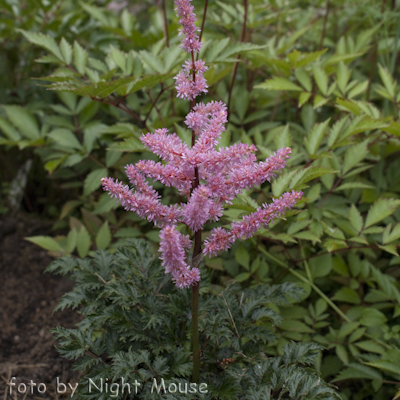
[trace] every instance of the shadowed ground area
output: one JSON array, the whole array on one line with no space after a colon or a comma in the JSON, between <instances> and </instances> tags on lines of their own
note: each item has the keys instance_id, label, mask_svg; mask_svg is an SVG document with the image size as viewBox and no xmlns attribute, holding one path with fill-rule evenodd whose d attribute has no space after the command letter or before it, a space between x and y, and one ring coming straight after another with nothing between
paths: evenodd
<instances>
[{"instance_id":1,"label":"shadowed ground area","mask_svg":"<svg viewBox=\"0 0 400 400\"><path fill-rule=\"evenodd\" d=\"M70 370L71 362L60 358L54 346L55 343L49 330L54 327L61 325L71 329L79 320L79 315L70 310L58 311L52 315L53 310L63 295L72 289L73 281L43 272L52 260L43 249L24 240L26 236L50 234L49 226L40 221L31 219L22 215L15 218L0 216L0 272L1 276L0 317L0 399L26 399L43 398L47 399L62 398L55 390L56 377L60 377L60 382L68 382L72 383L78 380L78 373ZM4 397L4 393L9 377L16 377L15 383L27 383L31 380L37 384L42 383L46 384L46 393L40 395L34 388L34 394L20 394Z\"/></svg>"}]
</instances>

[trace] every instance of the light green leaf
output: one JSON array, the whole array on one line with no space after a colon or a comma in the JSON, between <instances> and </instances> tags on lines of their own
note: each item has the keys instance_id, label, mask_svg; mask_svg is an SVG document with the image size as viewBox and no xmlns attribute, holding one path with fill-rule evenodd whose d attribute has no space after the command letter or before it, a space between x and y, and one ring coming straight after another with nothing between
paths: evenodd
<instances>
[{"instance_id":1,"label":"light green leaf","mask_svg":"<svg viewBox=\"0 0 400 400\"><path fill-rule=\"evenodd\" d=\"M67 238L67 244L66 248L69 253L72 253L77 245L78 233L77 229L75 227L69 231Z\"/></svg>"},{"instance_id":2,"label":"light green leaf","mask_svg":"<svg viewBox=\"0 0 400 400\"><path fill-rule=\"evenodd\" d=\"M108 173L107 169L105 168L101 168L93 171L88 174L84 182L84 188L83 192L84 196L86 196L96 190L101 186L101 178L106 177L107 177Z\"/></svg>"},{"instance_id":3,"label":"light green leaf","mask_svg":"<svg viewBox=\"0 0 400 400\"><path fill-rule=\"evenodd\" d=\"M285 78L278 77L274 77L274 78L267 80L263 83L254 86L254 89L276 90L278 91L282 90L291 91L302 91L302 88Z\"/></svg>"},{"instance_id":4,"label":"light green leaf","mask_svg":"<svg viewBox=\"0 0 400 400\"><path fill-rule=\"evenodd\" d=\"M345 346L341 345L336 345L336 349L335 347L336 353L337 355L342 362L346 365L349 363L349 356Z\"/></svg>"},{"instance_id":5,"label":"light green leaf","mask_svg":"<svg viewBox=\"0 0 400 400\"><path fill-rule=\"evenodd\" d=\"M126 73L126 55L120 50L115 48L114 46L110 45L111 53L112 58L117 66L124 72Z\"/></svg>"},{"instance_id":6,"label":"light green leaf","mask_svg":"<svg viewBox=\"0 0 400 400\"><path fill-rule=\"evenodd\" d=\"M34 236L30 237L26 237L25 240L27 240L49 251L59 252L63 252L64 251L60 245L56 240L51 237L47 236Z\"/></svg>"},{"instance_id":7,"label":"light green leaf","mask_svg":"<svg viewBox=\"0 0 400 400\"><path fill-rule=\"evenodd\" d=\"M279 150L279 148L290 147L292 146L292 139L289 130L289 125L286 125L282 131L277 133L274 140L277 147Z\"/></svg>"},{"instance_id":8,"label":"light green leaf","mask_svg":"<svg viewBox=\"0 0 400 400\"><path fill-rule=\"evenodd\" d=\"M358 84L352 89L350 91L347 96L350 99L357 96L367 90L369 82L370 81L366 80Z\"/></svg>"},{"instance_id":9,"label":"light green leaf","mask_svg":"<svg viewBox=\"0 0 400 400\"><path fill-rule=\"evenodd\" d=\"M139 53L143 62L149 66L152 69L160 74L162 74L166 71L163 70L165 69L163 64L160 59L155 56L151 53L148 52L144 50L143 50L139 52Z\"/></svg>"},{"instance_id":10,"label":"light green leaf","mask_svg":"<svg viewBox=\"0 0 400 400\"><path fill-rule=\"evenodd\" d=\"M272 186L272 190L274 197L278 197L284 192L292 178L298 171L299 170L294 170L283 174L273 181Z\"/></svg>"},{"instance_id":11,"label":"light green leaf","mask_svg":"<svg viewBox=\"0 0 400 400\"><path fill-rule=\"evenodd\" d=\"M348 114L346 116L337 121L333 126L330 131L328 141L328 146L331 147L336 141L340 134L344 128L349 118Z\"/></svg>"},{"instance_id":12,"label":"light green leaf","mask_svg":"<svg viewBox=\"0 0 400 400\"><path fill-rule=\"evenodd\" d=\"M372 340L367 340L363 341L355 343L355 345L365 351L374 353L383 354L384 352L384 348Z\"/></svg>"},{"instance_id":13,"label":"light green leaf","mask_svg":"<svg viewBox=\"0 0 400 400\"><path fill-rule=\"evenodd\" d=\"M7 105L3 107L8 117L15 127L17 127L19 130L26 138L34 140L40 138L40 133L38 124L36 119L33 114L24 108L18 105Z\"/></svg>"},{"instance_id":14,"label":"light green leaf","mask_svg":"<svg viewBox=\"0 0 400 400\"><path fill-rule=\"evenodd\" d=\"M60 42L60 48L61 52L66 64L69 65L71 64L72 60L72 53L73 55L72 47L66 40L63 36Z\"/></svg>"},{"instance_id":15,"label":"light green leaf","mask_svg":"<svg viewBox=\"0 0 400 400\"><path fill-rule=\"evenodd\" d=\"M381 64L378 64L379 70L379 74L384 85L392 100L393 99L395 98L395 93L396 83L389 72L386 68L383 68Z\"/></svg>"},{"instance_id":16,"label":"light green leaf","mask_svg":"<svg viewBox=\"0 0 400 400\"><path fill-rule=\"evenodd\" d=\"M400 223L398 223L393 229L391 232L389 230L386 235L384 233L383 243L386 244L391 242L400 238Z\"/></svg>"},{"instance_id":17,"label":"light green leaf","mask_svg":"<svg viewBox=\"0 0 400 400\"><path fill-rule=\"evenodd\" d=\"M224 39L212 42L207 52L207 56L206 59L208 62L212 62L216 60L217 56L226 48L229 43L230 39L226 38Z\"/></svg>"},{"instance_id":18,"label":"light green leaf","mask_svg":"<svg viewBox=\"0 0 400 400\"><path fill-rule=\"evenodd\" d=\"M330 118L325 121L325 122L314 125L313 129L312 129L307 138L305 138L305 145L307 150L309 154L315 154L318 149L320 145L325 131L329 123L330 119Z\"/></svg>"},{"instance_id":19,"label":"light green leaf","mask_svg":"<svg viewBox=\"0 0 400 400\"><path fill-rule=\"evenodd\" d=\"M320 56L324 54L328 49L327 48L320 51L303 54L304 56L302 59L297 62L297 68L302 67L307 65L313 61L317 60Z\"/></svg>"},{"instance_id":20,"label":"light green leaf","mask_svg":"<svg viewBox=\"0 0 400 400\"><path fill-rule=\"evenodd\" d=\"M342 173L343 175L355 166L367 156L368 152L368 140L365 140L365 141L349 147L346 152L345 154Z\"/></svg>"},{"instance_id":21,"label":"light green leaf","mask_svg":"<svg viewBox=\"0 0 400 400\"><path fill-rule=\"evenodd\" d=\"M377 361L366 362L365 364L388 372L400 375L400 364L387 360L375 360Z\"/></svg>"},{"instance_id":22,"label":"light green leaf","mask_svg":"<svg viewBox=\"0 0 400 400\"><path fill-rule=\"evenodd\" d=\"M327 95L328 87L328 77L326 73L320 66L314 65L313 68L314 77L318 86L321 91L325 96Z\"/></svg>"},{"instance_id":23,"label":"light green leaf","mask_svg":"<svg viewBox=\"0 0 400 400\"><path fill-rule=\"evenodd\" d=\"M295 75L297 79L306 90L307 92L311 92L312 90L312 84L311 79L309 75L305 70L304 68L297 68L295 71Z\"/></svg>"},{"instance_id":24,"label":"light green leaf","mask_svg":"<svg viewBox=\"0 0 400 400\"><path fill-rule=\"evenodd\" d=\"M233 55L237 54L241 54L248 51L256 50L265 48L265 47L269 45L258 45L246 42L245 43L241 42L237 42L239 43L233 43L231 44L223 50L220 54L215 57L212 61L217 62L222 62L226 60ZM207 56L207 60L210 58L209 53ZM209 52L213 50L212 46ZM225 39L220 40L223 41L227 39Z\"/></svg>"},{"instance_id":25,"label":"light green leaf","mask_svg":"<svg viewBox=\"0 0 400 400\"><path fill-rule=\"evenodd\" d=\"M21 137L20 133L9 123L9 121L4 118L0 117L0 129L10 140L14 142L18 141Z\"/></svg>"},{"instance_id":26,"label":"light green leaf","mask_svg":"<svg viewBox=\"0 0 400 400\"><path fill-rule=\"evenodd\" d=\"M311 275L314 279L319 277L323 277L329 274L332 269L332 255L330 254L323 254L316 257L311 258L309 261L309 266Z\"/></svg>"},{"instance_id":27,"label":"light green leaf","mask_svg":"<svg viewBox=\"0 0 400 400\"><path fill-rule=\"evenodd\" d=\"M74 63L76 68L79 73L83 75L85 72L85 67L87 64L88 59L88 55L85 49L76 41L74 41Z\"/></svg>"},{"instance_id":28,"label":"light green leaf","mask_svg":"<svg viewBox=\"0 0 400 400\"><path fill-rule=\"evenodd\" d=\"M336 100L337 106L338 104L337 108L342 109L340 110L348 111L355 115L359 116L362 114L362 110L360 108L354 101L337 98Z\"/></svg>"},{"instance_id":29,"label":"light green leaf","mask_svg":"<svg viewBox=\"0 0 400 400\"><path fill-rule=\"evenodd\" d=\"M248 272L244 272L239 274L235 277L235 280L238 282L242 282L250 278L251 274Z\"/></svg>"},{"instance_id":30,"label":"light green leaf","mask_svg":"<svg viewBox=\"0 0 400 400\"><path fill-rule=\"evenodd\" d=\"M122 142L118 142L111 145L108 149L109 150L123 152L142 152L144 149L144 144L134 137L130 138L126 139Z\"/></svg>"},{"instance_id":31,"label":"light green leaf","mask_svg":"<svg viewBox=\"0 0 400 400\"><path fill-rule=\"evenodd\" d=\"M302 231L304 232L300 232L293 235L295 238L300 239L308 240L314 242L320 242L320 241L319 237L314 234L313 232L309 231Z\"/></svg>"},{"instance_id":32,"label":"light green leaf","mask_svg":"<svg viewBox=\"0 0 400 400\"><path fill-rule=\"evenodd\" d=\"M350 70L342 60L338 65L337 72L337 81L339 88L344 95L346 94L346 90L347 84L350 78L351 74Z\"/></svg>"},{"instance_id":33,"label":"light green leaf","mask_svg":"<svg viewBox=\"0 0 400 400\"><path fill-rule=\"evenodd\" d=\"M311 93L306 92L302 92L299 97L299 99L298 106L301 107L308 101L311 96Z\"/></svg>"},{"instance_id":34,"label":"light green leaf","mask_svg":"<svg viewBox=\"0 0 400 400\"><path fill-rule=\"evenodd\" d=\"M77 242L77 250L80 258L85 258L88 254L91 242L90 236L85 226L83 225L82 225L78 233Z\"/></svg>"},{"instance_id":35,"label":"light green leaf","mask_svg":"<svg viewBox=\"0 0 400 400\"><path fill-rule=\"evenodd\" d=\"M347 287L343 287L335 293L335 294L332 298L332 300L340 301L353 304L360 304L361 300L359 294L353 289Z\"/></svg>"},{"instance_id":36,"label":"light green leaf","mask_svg":"<svg viewBox=\"0 0 400 400\"><path fill-rule=\"evenodd\" d=\"M108 224L107 220L102 226L98 232L95 239L95 242L98 249L106 249L110 243L111 241L111 233Z\"/></svg>"},{"instance_id":37,"label":"light green leaf","mask_svg":"<svg viewBox=\"0 0 400 400\"><path fill-rule=\"evenodd\" d=\"M329 99L322 96L318 94L317 94L314 99L313 108L315 109L322 106L328 102L329 100Z\"/></svg>"},{"instance_id":38,"label":"light green leaf","mask_svg":"<svg viewBox=\"0 0 400 400\"><path fill-rule=\"evenodd\" d=\"M373 204L369 210L366 220L365 225L366 228L373 225L392 214L400 204L400 199L384 198L380 198Z\"/></svg>"},{"instance_id":39,"label":"light green leaf","mask_svg":"<svg viewBox=\"0 0 400 400\"><path fill-rule=\"evenodd\" d=\"M361 182L348 182L339 186L334 190L337 191L352 189L372 189L375 187Z\"/></svg>"},{"instance_id":40,"label":"light green leaf","mask_svg":"<svg viewBox=\"0 0 400 400\"><path fill-rule=\"evenodd\" d=\"M247 250L241 245L240 244L235 253L235 260L242 266L246 269L249 270L250 256Z\"/></svg>"},{"instance_id":41,"label":"light green leaf","mask_svg":"<svg viewBox=\"0 0 400 400\"><path fill-rule=\"evenodd\" d=\"M364 308L361 314L360 321L361 324L368 327L374 327L383 325L387 320L387 319L384 314L380 311L374 308Z\"/></svg>"},{"instance_id":42,"label":"light green leaf","mask_svg":"<svg viewBox=\"0 0 400 400\"><path fill-rule=\"evenodd\" d=\"M51 131L48 135L48 137L58 144L62 146L67 147L78 149L81 149L82 147L81 143L79 141L72 131L62 128L58 128Z\"/></svg>"},{"instance_id":43,"label":"light green leaf","mask_svg":"<svg viewBox=\"0 0 400 400\"><path fill-rule=\"evenodd\" d=\"M350 209L349 214L349 218L350 222L355 229L356 229L358 233L361 231L363 224L363 219L360 213L355 205L353 204Z\"/></svg>"},{"instance_id":44,"label":"light green leaf","mask_svg":"<svg viewBox=\"0 0 400 400\"><path fill-rule=\"evenodd\" d=\"M377 371L372 368L362 364L350 363L348 368L340 372L337 378L331 381L336 382L341 380L350 379L354 380L355 379L378 379L382 380L382 376Z\"/></svg>"}]
</instances>

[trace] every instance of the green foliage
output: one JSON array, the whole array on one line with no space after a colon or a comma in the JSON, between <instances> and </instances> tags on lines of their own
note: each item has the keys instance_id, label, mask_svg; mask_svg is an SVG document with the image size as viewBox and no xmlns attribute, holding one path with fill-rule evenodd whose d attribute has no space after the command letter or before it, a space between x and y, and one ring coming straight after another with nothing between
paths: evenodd
<instances>
[{"instance_id":1,"label":"green foliage","mask_svg":"<svg viewBox=\"0 0 400 400\"><path fill-rule=\"evenodd\" d=\"M191 373L191 326L190 291L177 289L165 275L160 261L149 244L142 239L133 239L113 255L104 251L99 251L90 259L59 258L47 268L48 272L71 276L76 282L73 291L65 294L56 309L77 308L84 317L77 329L56 328L52 330L58 342L57 348L62 356L75 361L74 368L85 372L79 383L78 398L108 398L110 393L100 393L93 387L90 395L88 384L90 378L98 388L101 378L107 378L109 383L131 382L138 381L141 385L136 396L132 393L129 398L153 399L155 395L151 389L156 378L157 386L164 378L167 388L170 383L181 383L183 389ZM280 306L299 298L302 291L298 286L292 283L243 289L235 283L224 290L218 290L205 280L201 288L199 316L200 344L202 350L200 383L207 383L208 394L192 396L207 399L237 399L242 398L261 399L285 398L292 399L340 399L333 387L323 382L312 368L322 347L317 344L308 343L301 344L289 343L284 347L282 356L269 358L262 350L273 337L263 325L266 320L278 325L282 320L270 306ZM173 395L167 392L166 398L188 398L179 392ZM120 392L114 398L127 398Z\"/></svg>"}]
</instances>

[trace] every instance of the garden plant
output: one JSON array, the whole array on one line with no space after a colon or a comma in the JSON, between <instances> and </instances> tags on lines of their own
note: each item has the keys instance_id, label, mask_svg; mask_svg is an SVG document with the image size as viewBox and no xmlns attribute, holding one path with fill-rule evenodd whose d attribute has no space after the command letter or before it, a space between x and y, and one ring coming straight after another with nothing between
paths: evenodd
<instances>
[{"instance_id":1,"label":"garden plant","mask_svg":"<svg viewBox=\"0 0 400 400\"><path fill-rule=\"evenodd\" d=\"M190 1L127 2L123 8L113 1L28 2L9 0L0 5L5 21L0 27L3 36L9 38L2 50L9 73L17 77L3 95L0 120L3 188L0 200L1 213L21 204L28 210L52 221L55 235L28 237L58 259L47 270L69 275L76 280L75 289L63 298L58 308L74 307L85 317L76 329L55 328L60 355L77 360L76 368L86 371L79 387L79 397L108 398L112 393L86 393L88 379L142 383L138 397L150 399L153 380L169 383L207 383L208 393L189 394L206 398L317 398L370 399L397 398L400 381L400 309L398 244L400 236L400 142L398 73L399 9L395 2L379 1L303 0L193 1L199 19L196 23ZM27 180L23 200L16 195L17 169ZM168 398L189 397L178 393L165 393ZM32 75L40 79L40 87L28 79ZM122 183L127 175L134 190Z\"/></svg>"}]
</instances>

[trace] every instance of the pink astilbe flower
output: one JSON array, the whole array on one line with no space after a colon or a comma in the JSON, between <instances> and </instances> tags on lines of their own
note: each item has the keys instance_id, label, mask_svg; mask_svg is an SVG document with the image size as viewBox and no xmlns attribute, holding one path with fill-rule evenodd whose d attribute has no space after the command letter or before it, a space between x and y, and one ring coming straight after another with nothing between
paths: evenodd
<instances>
[{"instance_id":1,"label":"pink astilbe flower","mask_svg":"<svg viewBox=\"0 0 400 400\"><path fill-rule=\"evenodd\" d=\"M262 227L267 227L272 220L282 215L287 209L292 208L301 197L303 192L298 192L292 191L292 193L287 192L284 195L277 199L273 199L273 203L269 204L265 203L263 205L264 209L260 208L255 212L243 217L243 221L232 223L232 228L230 231L220 228L215 228L211 231L210 235L205 241L205 246L203 250L203 255L216 255L221 250L228 250L234 242L244 236L246 239L250 238Z\"/></svg>"},{"instance_id":2,"label":"pink astilbe flower","mask_svg":"<svg viewBox=\"0 0 400 400\"><path fill-rule=\"evenodd\" d=\"M160 230L160 246L159 250L163 256L159 257L162 261L162 265L165 266L165 273L172 273L173 279L176 284L179 288L187 288L194 284L197 284L200 280L200 272L197 267L190 269L185 260L185 253L184 248L191 247L191 242L188 236L185 236L176 230L174 226L169 225Z\"/></svg>"},{"instance_id":3,"label":"pink astilbe flower","mask_svg":"<svg viewBox=\"0 0 400 400\"><path fill-rule=\"evenodd\" d=\"M201 43L198 36L196 32L200 31L200 29L196 27L195 23L197 19L194 13L194 8L191 4L191 0L175 0L177 15L179 19L180 24L182 25L182 29L179 30L178 36L183 35L182 42L182 48L186 51L190 53L195 52L199 52L201 48Z\"/></svg>"},{"instance_id":4,"label":"pink astilbe flower","mask_svg":"<svg viewBox=\"0 0 400 400\"><path fill-rule=\"evenodd\" d=\"M223 216L224 206L232 203L233 199L245 189L254 187L272 179L284 168L291 153L291 148L281 148L263 162L258 163L255 154L257 147L252 144L237 143L229 147L216 149L227 122L227 107L222 101L205 103L194 105L186 117L185 123L192 132L193 147L186 145L176 133L168 133L168 129L156 129L154 133L142 134L141 141L148 149L159 156L162 161L142 160L133 165L126 166L126 173L135 190L131 190L128 186L108 178L102 178L103 189L109 192L111 196L119 200L125 209L136 213L161 228L159 249L165 273L171 273L173 282L180 288L187 288L200 282L200 272L197 266L200 245L191 264L188 260L188 253L193 246L190 237L178 231L178 224L184 224L196 232L195 248L201 230L207 222L216 222ZM233 222L229 230L219 227L212 229L204 244L204 248L199 255L217 255L219 251L229 249L235 241L250 238L262 227L267 227L276 218L295 205L303 193L293 191L284 194L269 204L264 204L254 212L244 217L241 221ZM192 100L202 92L207 92L207 86L203 74L207 68L202 60L194 61L194 53L199 51L201 47L195 24L196 19L190 0L175 0L177 13L183 28L182 47L191 54L191 58L184 64L183 68L175 78L178 97ZM177 188L180 194L187 197L187 202L170 206L162 204L158 193L145 179L150 178L165 185Z\"/></svg>"}]
</instances>

